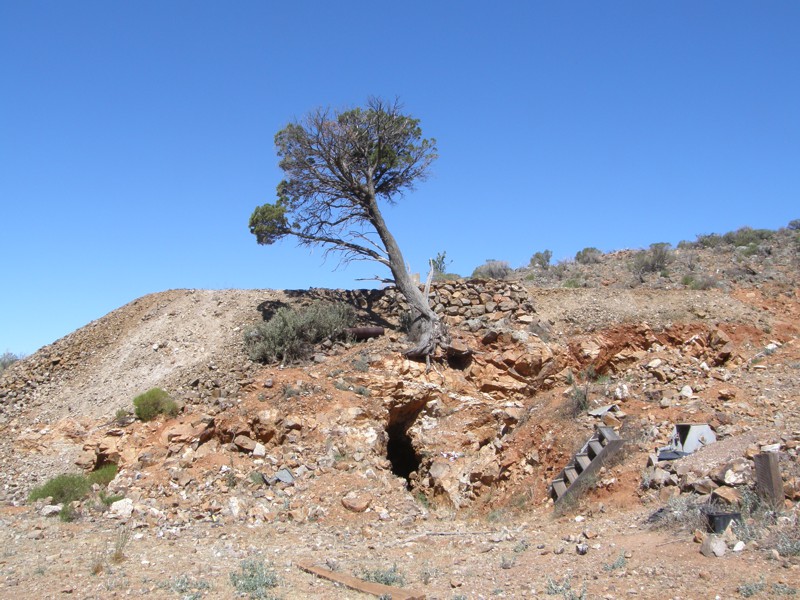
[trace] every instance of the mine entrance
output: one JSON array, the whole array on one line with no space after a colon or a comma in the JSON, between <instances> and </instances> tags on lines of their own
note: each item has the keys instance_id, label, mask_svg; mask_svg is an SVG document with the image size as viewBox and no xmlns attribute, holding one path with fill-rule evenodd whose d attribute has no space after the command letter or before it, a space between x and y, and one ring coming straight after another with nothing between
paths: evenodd
<instances>
[{"instance_id":1,"label":"mine entrance","mask_svg":"<svg viewBox=\"0 0 800 600\"><path fill-rule=\"evenodd\" d=\"M387 457L392 466L392 472L408 481L411 474L419 469L420 465L420 458L413 445L412 440L407 431L411 423L405 422L398 422L387 427L388 440L387 447Z\"/></svg>"}]
</instances>

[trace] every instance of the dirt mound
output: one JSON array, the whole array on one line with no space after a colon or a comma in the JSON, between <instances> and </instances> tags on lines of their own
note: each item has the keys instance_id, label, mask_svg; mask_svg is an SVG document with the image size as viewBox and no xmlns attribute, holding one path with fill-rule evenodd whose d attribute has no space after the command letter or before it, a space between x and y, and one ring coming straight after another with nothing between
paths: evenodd
<instances>
[{"instance_id":1,"label":"dirt mound","mask_svg":"<svg viewBox=\"0 0 800 600\"><path fill-rule=\"evenodd\" d=\"M731 597L741 580L727 580L700 557L688 531L679 541L644 527L645 516L685 490L713 488L717 460L699 474L653 470L652 485L642 480L649 453L668 442L674 422L707 422L741 456L762 444L778 445L788 493L800 495L797 449L800 445L800 413L796 405L800 351L794 322L800 303L794 289L777 284L735 290L541 289L474 281L441 284L432 295L466 353L458 360L434 362L434 369L402 358L403 336L392 327L398 322L394 293L311 290L306 292L173 290L140 298L15 364L0 381L0 487L2 539L17 557L2 565L16 597L41 597L45 590L92 592L102 598L141 580L141 593L173 598L178 588L206 597L231 597L230 574L242 558L279 559L287 597L341 598L341 592L296 571L293 564L307 560L357 574L375 567L370 560L399 565L409 584L443 598L460 593L535 597L556 584L587 585L591 596L661 598L666 581L678 595L695 597L709 586ZM361 322L387 326L387 335L364 342L329 340L306 365L262 366L249 362L242 346L245 329L275 307L316 300L345 300L358 308ZM628 443L621 459L603 469L575 510L586 520L553 519L548 485L599 423L615 428ZM107 493L125 497L127 503L108 512L97 495L76 504L79 521L66 525L41 515L45 504L24 505L29 488L57 474L108 462L121 466ZM155 386L168 390L184 407L179 416L143 423L112 419L138 393ZM105 556L114 529L134 537L126 551L133 559L117 566L101 561L100 575L88 579L94 558L76 556L75 540ZM735 563L756 561L771 585L797 586L795 558L770 559L751 547ZM41 570L43 557L59 555L70 560ZM165 559L184 578L175 582L162 572ZM597 418L586 411L613 404L618 408ZM266 553L252 533L269 536L272 551ZM574 553L585 541L587 556Z\"/></svg>"}]
</instances>

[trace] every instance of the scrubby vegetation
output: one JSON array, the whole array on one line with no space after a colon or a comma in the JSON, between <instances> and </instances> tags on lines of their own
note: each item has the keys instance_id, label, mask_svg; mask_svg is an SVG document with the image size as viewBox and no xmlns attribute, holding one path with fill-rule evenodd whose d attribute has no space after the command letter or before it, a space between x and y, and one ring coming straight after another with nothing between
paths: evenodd
<instances>
[{"instance_id":1,"label":"scrubby vegetation","mask_svg":"<svg viewBox=\"0 0 800 600\"><path fill-rule=\"evenodd\" d=\"M117 466L113 464L108 464L86 475L77 473L69 473L59 475L40 486L36 487L29 493L28 502L34 502L41 499L51 498L52 504L63 504L58 516L61 520L67 522L75 520L79 515L72 503L82 500L89 495L94 484L98 484L104 488L113 479L117 472ZM118 500L123 498L119 496L106 497L102 489L99 495L101 503L107 506L112 502L106 502L107 499Z\"/></svg>"},{"instance_id":2,"label":"scrubby vegetation","mask_svg":"<svg viewBox=\"0 0 800 600\"><path fill-rule=\"evenodd\" d=\"M0 375L10 366L19 360L21 360L22 356L7 351L0 356Z\"/></svg>"},{"instance_id":3,"label":"scrubby vegetation","mask_svg":"<svg viewBox=\"0 0 800 600\"><path fill-rule=\"evenodd\" d=\"M767 229L756 229L746 226L733 231L720 235L715 233L707 234L699 234L694 242L688 242L687 244L695 247L708 248L717 248L725 245L735 247L746 247L752 245L758 245L762 242L773 238L775 231ZM789 223L789 229L792 229L792 224L797 221L793 221Z\"/></svg>"},{"instance_id":4,"label":"scrubby vegetation","mask_svg":"<svg viewBox=\"0 0 800 600\"><path fill-rule=\"evenodd\" d=\"M663 273L666 269L667 265L672 261L673 256L670 243L652 243L648 250L641 251L634 255L633 261L631 264L631 269L640 280L648 273Z\"/></svg>"},{"instance_id":5,"label":"scrubby vegetation","mask_svg":"<svg viewBox=\"0 0 800 600\"><path fill-rule=\"evenodd\" d=\"M239 570L230 574L231 585L241 594L246 594L250 599L270 600L277 597L269 592L278 585L278 578L272 569L267 566L261 561L250 559L241 562Z\"/></svg>"},{"instance_id":6,"label":"scrubby vegetation","mask_svg":"<svg viewBox=\"0 0 800 600\"><path fill-rule=\"evenodd\" d=\"M575 260L577 263L586 265L599 263L602 253L600 250L594 247L586 247L575 254Z\"/></svg>"},{"instance_id":7,"label":"scrubby vegetation","mask_svg":"<svg viewBox=\"0 0 800 600\"><path fill-rule=\"evenodd\" d=\"M391 567L384 569L380 568L364 570L360 575L364 580L378 583L384 585L402 587L405 583L405 577L398 569L397 565L395 564Z\"/></svg>"},{"instance_id":8,"label":"scrubby vegetation","mask_svg":"<svg viewBox=\"0 0 800 600\"><path fill-rule=\"evenodd\" d=\"M446 251L437 253L436 258L431 260L431 266L433 270L433 281L451 281L459 279L461 278L458 274L447 272L448 266L452 264L452 260L447 260L446 255Z\"/></svg>"},{"instance_id":9,"label":"scrubby vegetation","mask_svg":"<svg viewBox=\"0 0 800 600\"><path fill-rule=\"evenodd\" d=\"M287 363L296 361L307 356L314 345L327 339L336 337L355 322L355 313L352 307L343 303L330 303L316 302L306 307L298 309L282 307L277 310L270 320L260 324L247 332L245 339L249 356L254 361L268 363L281 361Z\"/></svg>"},{"instance_id":10,"label":"scrubby vegetation","mask_svg":"<svg viewBox=\"0 0 800 600\"><path fill-rule=\"evenodd\" d=\"M546 271L549 267L552 256L552 251L548 249L541 252L534 253L530 260L530 266L534 267L538 267Z\"/></svg>"},{"instance_id":11,"label":"scrubby vegetation","mask_svg":"<svg viewBox=\"0 0 800 600\"><path fill-rule=\"evenodd\" d=\"M501 261L492 259L488 259L483 265L476 267L472 274L472 278L479 279L504 279L510 275L513 270L507 261Z\"/></svg>"},{"instance_id":12,"label":"scrubby vegetation","mask_svg":"<svg viewBox=\"0 0 800 600\"><path fill-rule=\"evenodd\" d=\"M167 392L160 388L154 388L136 397L133 401L136 417L143 421L149 421L161 414L165 414L172 417L178 413L178 406L169 396Z\"/></svg>"},{"instance_id":13,"label":"scrubby vegetation","mask_svg":"<svg viewBox=\"0 0 800 600\"><path fill-rule=\"evenodd\" d=\"M50 480L41 486L34 488L27 497L30 502L50 497L54 504L66 503L81 499L87 495L91 488L91 484L86 476L82 474L62 474Z\"/></svg>"},{"instance_id":14,"label":"scrubby vegetation","mask_svg":"<svg viewBox=\"0 0 800 600\"><path fill-rule=\"evenodd\" d=\"M118 466L113 463L109 463L102 466L88 474L87 477L89 484L98 484L102 486L107 486L116 476L118 472Z\"/></svg>"}]
</instances>

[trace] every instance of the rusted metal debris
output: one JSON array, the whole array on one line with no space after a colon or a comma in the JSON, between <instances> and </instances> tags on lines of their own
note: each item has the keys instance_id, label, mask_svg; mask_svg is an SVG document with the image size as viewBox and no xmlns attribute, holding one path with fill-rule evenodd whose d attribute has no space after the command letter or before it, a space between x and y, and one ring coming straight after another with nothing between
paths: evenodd
<instances>
[{"instance_id":1,"label":"rusted metal debris","mask_svg":"<svg viewBox=\"0 0 800 600\"><path fill-rule=\"evenodd\" d=\"M345 329L344 333L348 336L356 340L362 340L377 337L384 335L385 331L383 327L375 327L366 326L362 327L354 327Z\"/></svg>"}]
</instances>

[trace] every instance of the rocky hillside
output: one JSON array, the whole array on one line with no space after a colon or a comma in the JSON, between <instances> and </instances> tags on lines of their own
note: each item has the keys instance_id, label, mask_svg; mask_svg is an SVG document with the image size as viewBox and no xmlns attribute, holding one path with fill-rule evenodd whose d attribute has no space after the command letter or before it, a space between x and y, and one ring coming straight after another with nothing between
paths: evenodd
<instances>
[{"instance_id":1,"label":"rocky hillside","mask_svg":"<svg viewBox=\"0 0 800 600\"><path fill-rule=\"evenodd\" d=\"M37 597L54 589L107 598L141 580L137 593L180 598L170 574L185 574L184 588L200 597L231 597L230 574L244 558L267 560L281 572L283 598L355 598L296 569L301 561L362 575L372 561L399 565L409 586L426 590L429 598L536 597L557 584L588 588L591 597L705 597L709 586L722 597L735 596L740 585L764 581L767 592L800 588L800 563L790 549L798 531L800 411L796 403L800 381L800 307L793 250L784 244L767 252L758 245L736 277L720 265L743 264L737 249L691 247L697 277L715 273L715 285L694 285L675 269L644 274L645 285L631 286L628 254L603 255L581 279L588 287L541 287L541 273L508 281L457 281L437 283L430 301L452 330L456 352L426 365L403 360L402 301L393 289L364 291L175 290L140 298L9 367L0 380L0 493L3 542L17 558L0 560L0 581L18 597ZM691 502L735 503L750 496L754 485L753 456L765 447L778 451L786 503L777 520L752 522L751 535L729 533L726 556L733 579L699 552L703 534L682 522L670 527L676 538L645 523L660 508ZM250 362L243 348L244 331L282 306L301 306L317 300L347 302L357 309L359 324L385 327L385 335L362 342L334 339L321 344L305 365L261 365ZM555 520L549 484L599 425L613 428L625 442L623 455L602 469L577 504L561 508ZM29 490L60 473L92 470L112 462L120 471L104 493L125 497L109 511L95 495L75 505L79 519L66 525L51 517L46 502L25 503ZM661 462L653 451L669 442L674 423L709 423L718 441L683 461ZM144 423L125 417L134 396L152 387L164 387L182 408L177 416ZM135 533L127 553L137 559L114 564L101 558L115 529ZM99 549L101 570L93 576L90 561L75 551L74 540ZM174 562L168 572L155 564L169 555Z\"/></svg>"}]
</instances>

